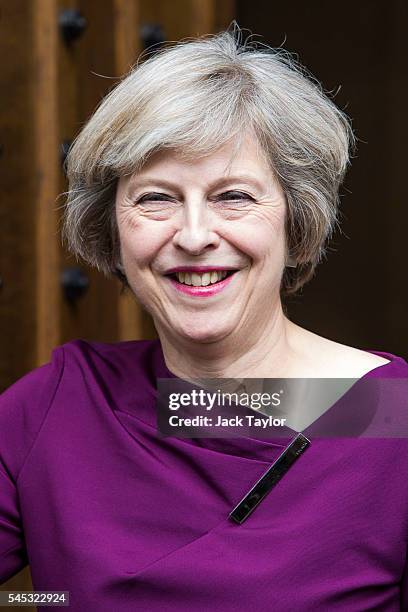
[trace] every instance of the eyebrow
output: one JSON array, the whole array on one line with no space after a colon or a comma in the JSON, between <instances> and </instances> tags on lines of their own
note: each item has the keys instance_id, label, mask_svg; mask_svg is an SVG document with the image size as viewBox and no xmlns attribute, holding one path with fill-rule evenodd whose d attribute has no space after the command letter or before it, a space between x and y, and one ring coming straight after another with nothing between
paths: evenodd
<instances>
[{"instance_id":1,"label":"eyebrow","mask_svg":"<svg viewBox=\"0 0 408 612\"><path fill-rule=\"evenodd\" d=\"M213 182L210 186L211 189L222 187L235 183L246 183L252 185L259 190L262 190L262 185L253 175L242 174L233 176L223 177ZM135 177L130 180L129 185L130 189L140 188L147 185L155 185L176 191L179 189L178 185L169 181L163 179L152 177L139 178Z\"/></svg>"}]
</instances>

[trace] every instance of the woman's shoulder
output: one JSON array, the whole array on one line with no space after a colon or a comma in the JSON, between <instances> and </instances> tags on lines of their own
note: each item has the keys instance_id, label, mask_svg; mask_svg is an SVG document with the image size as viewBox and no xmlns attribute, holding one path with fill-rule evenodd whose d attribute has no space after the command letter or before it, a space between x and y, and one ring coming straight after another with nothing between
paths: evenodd
<instances>
[{"instance_id":1,"label":"woman's shoulder","mask_svg":"<svg viewBox=\"0 0 408 612\"><path fill-rule=\"evenodd\" d=\"M382 350L369 348L365 349L356 348L346 345L339 345L337 352L339 366L344 369L345 374L358 378L365 376L395 376L399 374L403 377L408 376L408 363L404 358L393 353Z\"/></svg>"},{"instance_id":2,"label":"woman's shoulder","mask_svg":"<svg viewBox=\"0 0 408 612\"><path fill-rule=\"evenodd\" d=\"M95 367L112 371L121 369L123 374L126 370L131 369L134 374L141 371L151 369L154 364L158 361L161 354L159 339L130 340L111 342L103 342L79 338L70 341L58 347L65 355L66 368L73 370L79 363L83 372Z\"/></svg>"},{"instance_id":3,"label":"woman's shoulder","mask_svg":"<svg viewBox=\"0 0 408 612\"><path fill-rule=\"evenodd\" d=\"M143 381L155 375L154 364L158 357L158 341L153 340L127 341L112 343L90 341L78 338L57 346L53 349L48 362L28 372L13 383L0 394L0 466L16 478L47 417L56 397L59 404L67 405L87 389L102 384L120 391L120 385L129 387L129 383L140 383L139 388L143 385Z\"/></svg>"},{"instance_id":4,"label":"woman's shoulder","mask_svg":"<svg viewBox=\"0 0 408 612\"><path fill-rule=\"evenodd\" d=\"M157 361L161 354L159 340L136 340L116 342L104 342L92 341L78 338L57 346L52 350L49 362L31 370L14 382L0 394L0 416L12 411L14 405L27 403L44 405L49 398L54 394L62 378L77 373L82 376L86 375L87 371L98 365L119 369L121 365L127 365L136 370Z\"/></svg>"},{"instance_id":5,"label":"woman's shoulder","mask_svg":"<svg viewBox=\"0 0 408 612\"><path fill-rule=\"evenodd\" d=\"M49 362L33 369L18 379L0 394L0 466L16 478L29 450L34 442L48 411L62 375L63 367L63 353L55 348Z\"/></svg>"},{"instance_id":6,"label":"woman's shoulder","mask_svg":"<svg viewBox=\"0 0 408 612\"><path fill-rule=\"evenodd\" d=\"M334 350L333 359L338 364L339 372L343 371L345 376L349 377L358 378L369 376L375 376L394 377L399 376L404 377L408 377L408 363L404 358L393 353L377 349L362 349L353 347L346 345L338 345L337 350Z\"/></svg>"},{"instance_id":7,"label":"woman's shoulder","mask_svg":"<svg viewBox=\"0 0 408 612\"><path fill-rule=\"evenodd\" d=\"M368 375L390 377L395 377L408 378L408 363L406 359L399 355L381 350L375 349L366 349L363 351L381 360L377 362L373 361L373 368L368 373Z\"/></svg>"},{"instance_id":8,"label":"woman's shoulder","mask_svg":"<svg viewBox=\"0 0 408 612\"><path fill-rule=\"evenodd\" d=\"M318 377L349 378L361 378L367 375L408 377L408 363L403 357L383 350L375 349L361 349L334 341L295 325L296 337L296 348L310 372L310 376Z\"/></svg>"}]
</instances>

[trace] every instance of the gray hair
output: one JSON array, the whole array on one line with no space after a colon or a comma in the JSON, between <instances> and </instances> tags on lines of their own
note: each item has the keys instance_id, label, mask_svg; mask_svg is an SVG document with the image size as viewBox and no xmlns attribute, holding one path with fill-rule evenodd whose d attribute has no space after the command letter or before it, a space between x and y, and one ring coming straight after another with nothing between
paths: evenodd
<instances>
[{"instance_id":1,"label":"gray hair","mask_svg":"<svg viewBox=\"0 0 408 612\"><path fill-rule=\"evenodd\" d=\"M232 139L239 148L245 126L252 129L284 192L287 204L286 227L287 250L297 267L286 267L280 288L283 295L293 294L313 276L315 268L326 252L326 245L338 222L339 189L349 163L349 152L356 143L348 117L329 98L318 81L285 50L242 38L242 31L234 22L234 27L218 34L186 39L165 46L142 63L138 63L104 99L76 138L69 152L66 164L69 186L63 218L62 236L69 250L108 276L115 273L126 286L128 281L120 269L120 244L115 212L115 197L118 178L139 171L152 153L165 148L177 149L186 159L209 154Z\"/></svg>"}]
</instances>

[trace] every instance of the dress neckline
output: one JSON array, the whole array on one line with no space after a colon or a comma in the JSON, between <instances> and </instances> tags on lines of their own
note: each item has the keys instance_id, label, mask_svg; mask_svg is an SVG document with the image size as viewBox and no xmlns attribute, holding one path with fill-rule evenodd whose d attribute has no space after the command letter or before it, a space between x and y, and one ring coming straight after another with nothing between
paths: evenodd
<instances>
[{"instance_id":1,"label":"dress neckline","mask_svg":"<svg viewBox=\"0 0 408 612\"><path fill-rule=\"evenodd\" d=\"M302 430L303 435L314 437L328 437L340 426L339 437L358 437L375 412L378 400L378 395L375 384L369 383L370 379L393 377L398 377L399 366L408 366L405 359L391 353L372 349L364 351L390 360L386 363L376 366L360 377L356 381L349 389L312 423ZM279 434L269 437L253 435L249 436L241 436L230 438L234 443L251 444L270 444L272 439L274 445L286 446L299 432L289 427L285 426L279 429ZM165 362L160 340L156 338L156 356L155 365L156 385L158 378L165 378L178 379L179 377L169 370ZM228 440L225 438L194 438L201 445L211 444L217 446L218 441ZM356 419L356 407L361 404L363 398L366 403L365 410L361 410L361 415ZM364 392L368 389L371 394L371 402L367 402ZM340 420L347 424L342 429ZM399 375L405 377L406 373Z\"/></svg>"}]
</instances>

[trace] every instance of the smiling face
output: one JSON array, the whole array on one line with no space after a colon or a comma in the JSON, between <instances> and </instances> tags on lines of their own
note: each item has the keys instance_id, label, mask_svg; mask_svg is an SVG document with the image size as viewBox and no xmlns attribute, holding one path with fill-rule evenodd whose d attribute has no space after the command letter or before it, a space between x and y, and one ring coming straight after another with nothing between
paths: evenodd
<instances>
[{"instance_id":1,"label":"smiling face","mask_svg":"<svg viewBox=\"0 0 408 612\"><path fill-rule=\"evenodd\" d=\"M285 227L286 201L281 187L260 151L256 141L248 134L237 154L233 155L233 144L227 144L209 156L192 161L183 160L175 151L164 150L152 155L140 171L119 180L116 197L116 212L121 248L122 263L131 289L152 316L159 333L199 342L215 342L232 335L237 340L266 329L280 305L280 286L285 260ZM184 271L177 275L177 268ZM213 270L229 270L220 273Z\"/></svg>"}]
</instances>

